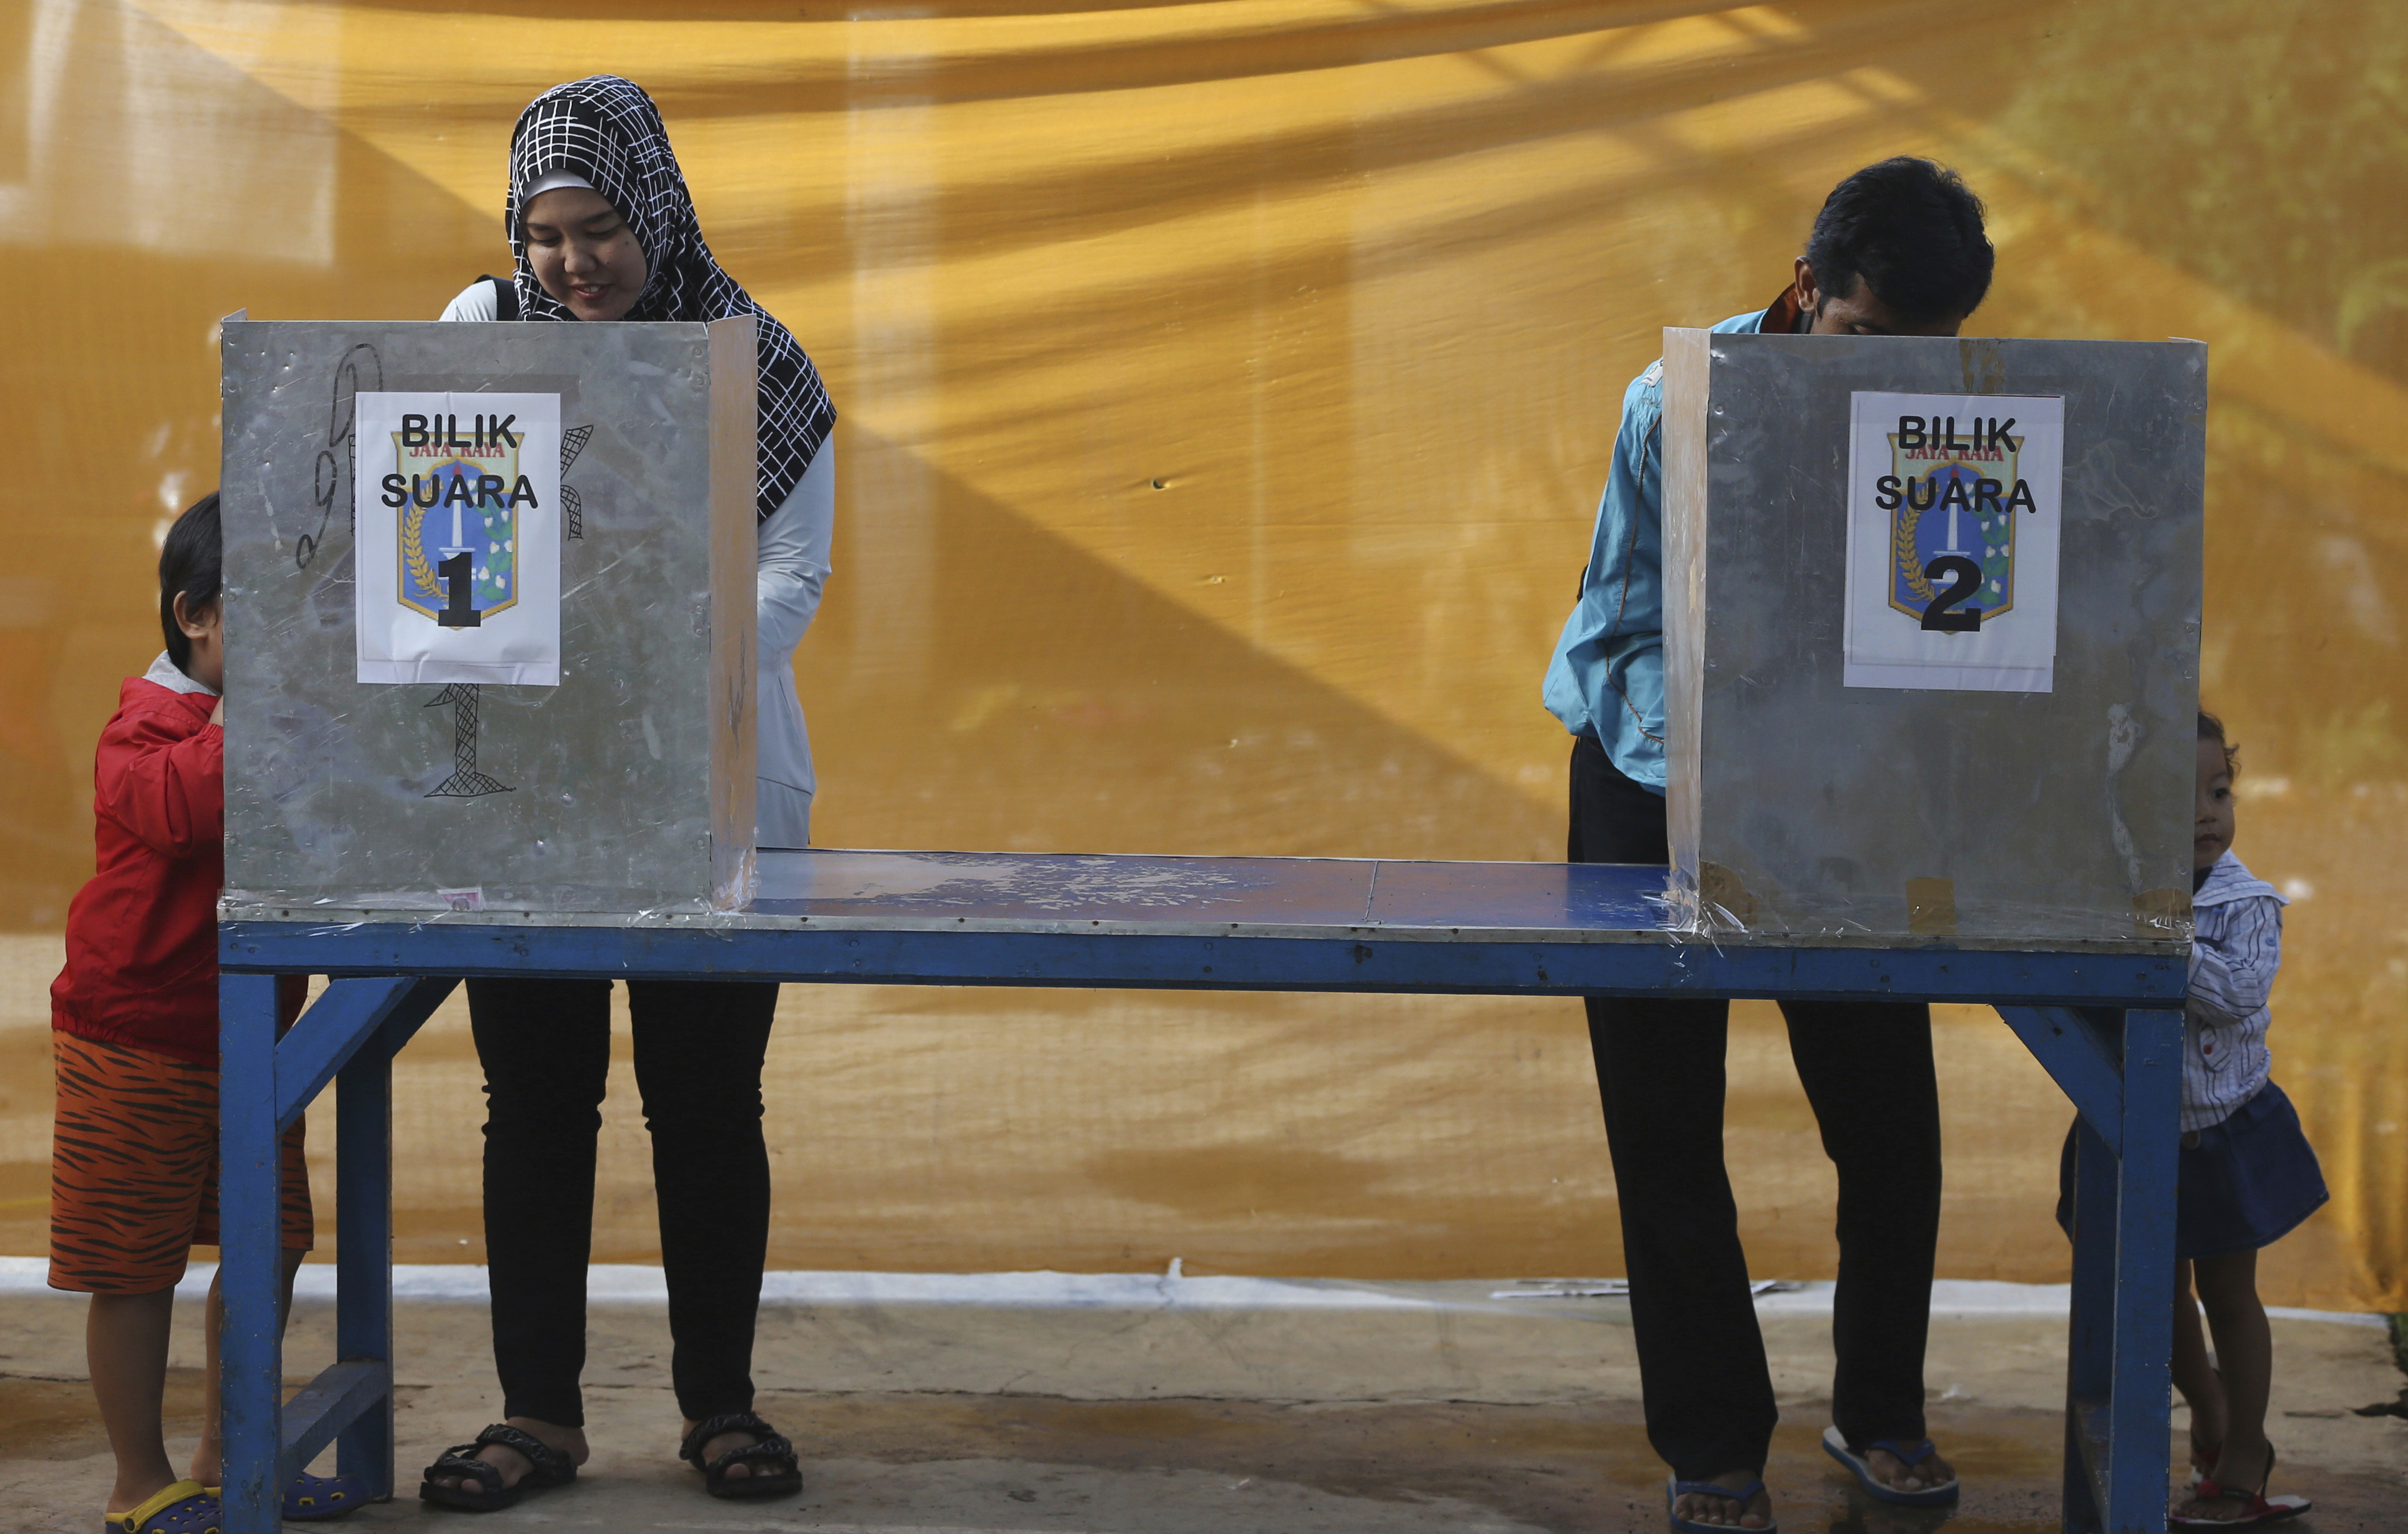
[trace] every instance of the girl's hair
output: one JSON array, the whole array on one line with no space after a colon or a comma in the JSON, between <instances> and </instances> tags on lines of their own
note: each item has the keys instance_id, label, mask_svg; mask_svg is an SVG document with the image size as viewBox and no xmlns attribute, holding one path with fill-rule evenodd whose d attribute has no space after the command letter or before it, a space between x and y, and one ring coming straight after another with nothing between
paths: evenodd
<instances>
[{"instance_id":1,"label":"girl's hair","mask_svg":"<svg viewBox=\"0 0 2408 1534\"><path fill-rule=\"evenodd\" d=\"M159 560L160 616L168 657L178 669L189 672L191 644L177 622L175 608L176 596L182 595L187 614L196 615L219 603L222 587L222 542L219 493L210 492L179 515L165 537Z\"/></svg>"},{"instance_id":2,"label":"girl's hair","mask_svg":"<svg viewBox=\"0 0 2408 1534\"><path fill-rule=\"evenodd\" d=\"M2198 712L2198 739L2215 741L2222 753L2228 777L2237 777L2240 760L2239 747L2228 740L2225 726L2219 718L2202 710Z\"/></svg>"}]
</instances>

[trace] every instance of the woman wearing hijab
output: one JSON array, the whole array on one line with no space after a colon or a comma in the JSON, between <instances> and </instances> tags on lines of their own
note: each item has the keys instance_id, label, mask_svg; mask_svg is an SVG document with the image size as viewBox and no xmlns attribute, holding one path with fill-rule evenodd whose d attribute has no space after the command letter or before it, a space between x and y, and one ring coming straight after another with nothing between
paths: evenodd
<instances>
[{"instance_id":1,"label":"woman wearing hijab","mask_svg":"<svg viewBox=\"0 0 2408 1534\"><path fill-rule=\"evenodd\" d=\"M790 657L816 609L826 575L833 518L833 409L809 356L712 258L654 103L630 80L602 75L552 88L525 108L513 133L506 221L516 262L513 280L479 280L447 308L444 319L539 322L707 321L750 313L758 334L758 842L770 848L807 846L814 779ZM609 1054L608 981L469 980L472 1027L490 1097L483 1183L494 1352L507 1417L427 1468L420 1494L425 1500L479 1511L510 1507L528 1490L566 1484L588 1455L580 1392L596 1144ZM801 1477L793 1445L752 1411L751 1352L767 1243L770 1194L759 1082L778 990L776 983L629 981L635 1069L652 1140L673 1354L672 1382L685 1423L680 1455L704 1472L712 1496L759 1497L797 1491Z\"/></svg>"}]
</instances>

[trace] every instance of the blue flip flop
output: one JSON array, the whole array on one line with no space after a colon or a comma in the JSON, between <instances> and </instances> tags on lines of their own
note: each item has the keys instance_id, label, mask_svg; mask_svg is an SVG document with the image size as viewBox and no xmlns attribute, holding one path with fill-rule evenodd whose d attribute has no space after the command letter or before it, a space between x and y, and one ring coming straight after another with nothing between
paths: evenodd
<instances>
[{"instance_id":1,"label":"blue flip flop","mask_svg":"<svg viewBox=\"0 0 2408 1534\"><path fill-rule=\"evenodd\" d=\"M286 1489L282 1498L281 1517L288 1522L318 1521L344 1516L368 1501L366 1484L358 1477L344 1475L322 1477L301 1473Z\"/></svg>"},{"instance_id":2,"label":"blue flip flop","mask_svg":"<svg viewBox=\"0 0 2408 1534\"><path fill-rule=\"evenodd\" d=\"M281 1498L280 1517L285 1522L321 1521L345 1516L369 1500L364 1481L349 1474L323 1478L305 1473L296 1475ZM205 1487L206 1493L212 1498L222 1498L221 1487Z\"/></svg>"},{"instance_id":3,"label":"blue flip flop","mask_svg":"<svg viewBox=\"0 0 2408 1534\"><path fill-rule=\"evenodd\" d=\"M1958 1501L1960 1487L1955 1477L1942 1484L1909 1493L1885 1484L1872 1474L1867 1455L1851 1450L1836 1426L1826 1428L1822 1441L1826 1453L1850 1469L1868 1495L1891 1504L1922 1507L1950 1505ZM1893 1440L1877 1440L1867 1445L1867 1453L1874 1449L1887 1451L1911 1469L1936 1455L1936 1445L1928 1439L1911 1443Z\"/></svg>"},{"instance_id":4,"label":"blue flip flop","mask_svg":"<svg viewBox=\"0 0 2408 1534\"><path fill-rule=\"evenodd\" d=\"M1736 1525L1712 1525L1683 1518L1673 1512L1681 1496L1701 1495L1736 1500L1742 1507L1765 1489L1765 1483L1759 1478L1740 1488L1732 1488L1712 1481L1685 1481L1675 1478L1668 1483L1668 1516L1671 1528L1682 1534L1778 1534L1778 1524L1770 1524L1760 1529L1742 1529Z\"/></svg>"},{"instance_id":5,"label":"blue flip flop","mask_svg":"<svg viewBox=\"0 0 2408 1534\"><path fill-rule=\"evenodd\" d=\"M104 1516L104 1534L220 1534L223 1525L222 1510L218 1498L195 1480L176 1481L129 1512Z\"/></svg>"}]
</instances>

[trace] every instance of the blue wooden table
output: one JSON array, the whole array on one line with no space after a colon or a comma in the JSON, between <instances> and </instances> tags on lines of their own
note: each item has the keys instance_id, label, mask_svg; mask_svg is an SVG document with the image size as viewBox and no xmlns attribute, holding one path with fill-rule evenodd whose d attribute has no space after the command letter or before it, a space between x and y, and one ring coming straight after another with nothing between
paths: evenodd
<instances>
[{"instance_id":1,"label":"blue wooden table","mask_svg":"<svg viewBox=\"0 0 2408 1534\"><path fill-rule=\"evenodd\" d=\"M1686 939L1660 930L1663 868L1633 866L822 852L764 854L761 897L741 912L599 915L230 907L221 926L225 1495L228 1534L265 1534L277 1527L278 1488L328 1444L381 1496L393 1492L390 1071L392 1058L463 976L527 975L916 984L1931 1000L1993 1004L2066 1092L2081 1116L2063 1497L2069 1530L2162 1531L2167 1484L2174 1183L2186 946L2146 939L2031 950L1928 940ZM279 1135L330 1082L337 1089L337 1361L287 1401L277 1334ZM279 1041L274 976L327 974L332 984Z\"/></svg>"}]
</instances>

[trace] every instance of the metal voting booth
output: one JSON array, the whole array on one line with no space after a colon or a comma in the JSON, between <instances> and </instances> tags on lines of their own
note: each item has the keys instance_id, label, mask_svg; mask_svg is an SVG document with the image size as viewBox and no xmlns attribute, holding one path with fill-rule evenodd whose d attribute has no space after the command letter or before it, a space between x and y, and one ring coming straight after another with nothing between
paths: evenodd
<instances>
[{"instance_id":1,"label":"metal voting booth","mask_svg":"<svg viewBox=\"0 0 2408 1534\"><path fill-rule=\"evenodd\" d=\"M236 324L225 333L228 886L221 912L226 1520L235 1534L277 1527L278 1487L327 1445L380 1496L393 1490L389 1061L461 977L505 974L1200 989L1923 999L1996 1004L2082 1113L2065 1495L2070 1529L2162 1529L2166 1484L2174 1159L2189 924L2186 875L2199 612L2205 359L2200 346L1666 334L1665 501L1673 867L752 850L752 344L726 325ZM329 1082L337 1083L337 1361L286 1402L276 1325L278 1134ZM326 973L334 983L279 1041L273 976Z\"/></svg>"},{"instance_id":2,"label":"metal voting booth","mask_svg":"<svg viewBox=\"0 0 2408 1534\"><path fill-rule=\"evenodd\" d=\"M696 910L741 905L754 875L754 348L752 320L699 324L229 323L224 329L224 517L229 663L226 898L250 907L581 910Z\"/></svg>"}]
</instances>

